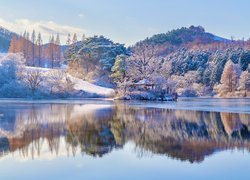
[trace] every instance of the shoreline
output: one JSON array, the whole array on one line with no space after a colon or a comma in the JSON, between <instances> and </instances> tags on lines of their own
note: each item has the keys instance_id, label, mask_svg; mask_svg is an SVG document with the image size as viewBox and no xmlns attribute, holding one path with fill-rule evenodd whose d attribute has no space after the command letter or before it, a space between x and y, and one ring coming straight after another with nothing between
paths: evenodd
<instances>
[{"instance_id":1,"label":"shoreline","mask_svg":"<svg viewBox=\"0 0 250 180\"><path fill-rule=\"evenodd\" d=\"M35 99L13 98L0 98L0 104L24 103L31 104L109 104L120 105L118 104L125 105L134 106L144 108L149 108L168 109L175 110L192 111L215 112L235 113L244 114L250 114L250 103L249 98L212 98L204 97L202 98L179 98L177 102L173 101L150 101L142 100L144 101L136 100L115 100L111 98L79 98L57 99Z\"/></svg>"}]
</instances>

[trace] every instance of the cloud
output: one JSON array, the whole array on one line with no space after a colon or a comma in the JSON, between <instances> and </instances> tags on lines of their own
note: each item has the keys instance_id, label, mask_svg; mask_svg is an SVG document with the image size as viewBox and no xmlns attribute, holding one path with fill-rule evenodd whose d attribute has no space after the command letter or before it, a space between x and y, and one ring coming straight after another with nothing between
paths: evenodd
<instances>
[{"instance_id":1,"label":"cloud","mask_svg":"<svg viewBox=\"0 0 250 180\"><path fill-rule=\"evenodd\" d=\"M78 17L82 18L86 16L82 13L81 13L77 15L79 16Z\"/></svg>"},{"instance_id":2,"label":"cloud","mask_svg":"<svg viewBox=\"0 0 250 180\"><path fill-rule=\"evenodd\" d=\"M86 30L79 28L66 25L58 24L52 21L32 21L28 19L17 19L11 22L12 21L7 21L4 19L0 18L0 26L1 26L11 31L13 31L17 33L22 33L25 31L27 31L31 33L33 30L33 29L37 32L41 32L42 35L45 42L47 42L48 41L50 36L59 33L62 43L66 42L67 34L70 33L72 34L75 33L80 37L83 35L81 34L86 34Z\"/></svg>"}]
</instances>

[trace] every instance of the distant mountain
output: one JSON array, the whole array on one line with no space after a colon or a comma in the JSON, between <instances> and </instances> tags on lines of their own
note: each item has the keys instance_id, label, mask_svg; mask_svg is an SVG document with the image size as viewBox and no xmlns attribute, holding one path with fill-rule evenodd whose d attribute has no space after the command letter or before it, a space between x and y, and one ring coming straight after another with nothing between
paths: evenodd
<instances>
[{"instance_id":1,"label":"distant mountain","mask_svg":"<svg viewBox=\"0 0 250 180\"><path fill-rule=\"evenodd\" d=\"M146 38L146 39L135 44L135 46L139 45L141 43L152 44L157 47L157 51L158 55L165 56L170 53L174 52L179 49L184 48L189 49L195 46L199 45L206 45L216 43L222 43L231 42L231 40L226 39L222 37L217 36L211 33L206 32L204 28L201 26L191 26L188 28L184 27L170 31L166 33L164 33L156 34L151 37Z\"/></svg>"},{"instance_id":2,"label":"distant mountain","mask_svg":"<svg viewBox=\"0 0 250 180\"><path fill-rule=\"evenodd\" d=\"M5 53L9 51L8 50L10 45L11 38L14 33L0 26L0 51L1 53Z\"/></svg>"},{"instance_id":3,"label":"distant mountain","mask_svg":"<svg viewBox=\"0 0 250 180\"><path fill-rule=\"evenodd\" d=\"M226 39L204 31L206 30L201 26L190 26L189 28L183 27L182 28L173 30L166 33L157 34L152 36L152 37L146 39L145 41L152 43L158 44L162 44L166 43L178 46L190 43L191 42L197 42L205 44L210 43L217 41L230 41Z\"/></svg>"}]
</instances>

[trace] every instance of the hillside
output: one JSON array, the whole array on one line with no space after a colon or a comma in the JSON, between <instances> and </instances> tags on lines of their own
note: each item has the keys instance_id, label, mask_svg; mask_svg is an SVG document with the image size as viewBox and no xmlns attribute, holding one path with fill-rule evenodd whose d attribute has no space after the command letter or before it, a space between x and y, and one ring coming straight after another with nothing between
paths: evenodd
<instances>
[{"instance_id":1,"label":"hillside","mask_svg":"<svg viewBox=\"0 0 250 180\"><path fill-rule=\"evenodd\" d=\"M239 97L248 96L248 84L250 84L250 77L249 73L250 69L250 41L238 40L229 40L217 36L211 33L206 32L204 28L200 26L196 27L192 26L188 28L185 27L160 34L156 34L137 43L130 48L130 56L123 58L118 58L113 67L113 77L120 89L121 94L125 93L124 84L134 84L138 86L139 82L146 82L157 85L157 89L152 89L151 92L146 88L143 90L136 88L130 87L128 92L126 87L126 94L121 96L131 99L161 99L165 96L161 94L171 94L176 92L181 96L193 96L216 95L223 97ZM234 76L233 83L226 80L230 76Z\"/></svg>"},{"instance_id":2,"label":"hillside","mask_svg":"<svg viewBox=\"0 0 250 180\"><path fill-rule=\"evenodd\" d=\"M204 28L201 26L190 26L189 28L183 27L182 28L173 30L166 33L157 34L152 36L152 37L146 39L145 41L150 42L148 43L161 44L168 43L174 45L179 46L187 44L191 42L197 42L205 44L216 42L220 42L225 41L223 42L230 41L224 38L220 37L219 37L211 33L206 32Z\"/></svg>"},{"instance_id":3,"label":"hillside","mask_svg":"<svg viewBox=\"0 0 250 180\"><path fill-rule=\"evenodd\" d=\"M10 44L11 39L13 32L11 32L8 30L0 26L0 53L8 52L8 51Z\"/></svg>"},{"instance_id":4,"label":"hillside","mask_svg":"<svg viewBox=\"0 0 250 180\"><path fill-rule=\"evenodd\" d=\"M160 56L165 56L180 49L184 48L188 48L188 49L192 48L196 46L204 46L219 43L223 44L226 43L231 43L232 41L205 31L205 29L201 26L190 26L189 28L185 27L179 28L180 29L175 29L166 33L164 33L156 34L151 37L149 37L135 44L135 47L142 43L145 44L149 44L153 45L157 47L157 51L156 53Z\"/></svg>"},{"instance_id":5,"label":"hillside","mask_svg":"<svg viewBox=\"0 0 250 180\"><path fill-rule=\"evenodd\" d=\"M93 84L83 80L72 76L68 74L66 74L66 78L69 78L72 84L73 88L67 93L71 94L72 97L98 97L113 97L115 92L114 91L113 89L109 88L107 88L96 85ZM51 85L50 83L55 79L55 73L60 73L61 70L56 70L47 68L27 67L23 67L23 70L29 73L35 72L37 71L41 72L41 76L47 81L43 81L43 84L42 82L41 86L43 89L43 91L48 92L50 91ZM64 80L62 79L62 84Z\"/></svg>"},{"instance_id":6,"label":"hillside","mask_svg":"<svg viewBox=\"0 0 250 180\"><path fill-rule=\"evenodd\" d=\"M24 54L24 66L31 66L57 68L65 67L68 74L77 81L77 87L80 94L86 90L81 91L81 87L92 87L87 89L99 89L98 93L92 92L100 96L100 91L105 92L101 96L109 96L111 91L97 88L89 85L89 83L110 88L116 88L117 96L126 97L130 99L151 99L149 100L163 99L177 93L180 96L195 96L216 95L226 97L247 97L250 93L250 90L246 89L250 86L250 40L229 40L206 31L202 26L191 26L188 28L184 27L170 31L166 33L157 34L136 43L134 46L127 48L122 44L116 43L109 39L103 36L83 37L82 41L77 41L76 33L70 41L68 46L62 46L54 40L47 44L42 44L40 50L45 54L39 57L34 50L32 55L32 43L28 40L29 38L24 39L18 47L24 47L22 43L26 44L28 48L19 50ZM12 34L8 30L2 29L2 48ZM155 86L151 88L140 87L142 81ZM233 82L228 84L226 80L228 76L234 77ZM67 87L64 87L64 91L67 91Z\"/></svg>"}]
</instances>

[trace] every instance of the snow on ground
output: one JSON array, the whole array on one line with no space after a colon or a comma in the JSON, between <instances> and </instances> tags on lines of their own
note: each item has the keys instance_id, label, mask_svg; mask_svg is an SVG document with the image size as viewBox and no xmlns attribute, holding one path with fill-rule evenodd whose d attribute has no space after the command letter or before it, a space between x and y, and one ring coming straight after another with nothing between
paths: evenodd
<instances>
[{"instance_id":1,"label":"snow on ground","mask_svg":"<svg viewBox=\"0 0 250 180\"><path fill-rule=\"evenodd\" d=\"M71 80L75 83L74 89L79 90L79 91L82 90L86 92L87 92L100 95L107 97L113 96L115 92L114 91L113 89L99 86L93 84L86 81L81 80L81 79L70 76Z\"/></svg>"},{"instance_id":2,"label":"snow on ground","mask_svg":"<svg viewBox=\"0 0 250 180\"><path fill-rule=\"evenodd\" d=\"M71 80L74 84L74 89L78 91L82 91L86 92L90 94L95 94L99 96L109 97L113 97L115 93L114 89L110 88L103 87L96 85L93 84L78 78L72 76L68 74L67 75ZM25 67L23 68L29 71L39 71L43 73L43 75L47 76L48 77L50 76L51 72L59 70L57 69L41 68L37 67Z\"/></svg>"}]
</instances>

